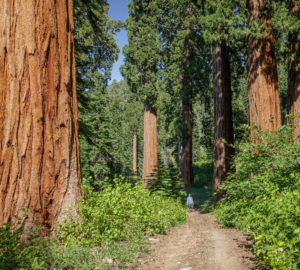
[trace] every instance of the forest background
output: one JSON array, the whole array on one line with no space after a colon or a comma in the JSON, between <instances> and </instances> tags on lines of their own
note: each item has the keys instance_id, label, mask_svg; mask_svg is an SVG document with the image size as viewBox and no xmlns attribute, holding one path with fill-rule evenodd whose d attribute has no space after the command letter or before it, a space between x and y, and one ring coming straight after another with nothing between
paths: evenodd
<instances>
[{"instance_id":1,"label":"forest background","mask_svg":"<svg viewBox=\"0 0 300 270\"><path fill-rule=\"evenodd\" d=\"M75 49L81 174L84 199L79 205L78 212L84 220L71 218L58 225L54 242L33 234L29 243L18 242L23 232L22 227L11 234L10 222L1 228L1 267L8 269L57 269L74 268L74 261L84 269L91 269L99 264L103 267L121 267L145 249L144 234L164 233L168 227L183 223L186 218L181 199L181 187L203 187L211 180L198 173L203 167L211 169L214 192L221 186L221 192L214 194L215 202L221 200L214 213L223 224L237 227L248 232L255 241L254 247L261 262L275 269L297 269L299 265L299 168L297 128L299 101L299 1L252 1L132 0L128 6L128 17L125 22L111 20L108 15L109 3L104 0L74 0L74 37ZM124 63L120 69L125 80L110 82L112 67L120 52L115 40L115 35L123 26L128 32L128 44L124 48ZM112 256L116 261L107 261L107 256ZM151 189L144 191L141 185ZM51 230L53 224L46 224ZM290 113L295 115L286 118Z\"/></svg>"}]
</instances>

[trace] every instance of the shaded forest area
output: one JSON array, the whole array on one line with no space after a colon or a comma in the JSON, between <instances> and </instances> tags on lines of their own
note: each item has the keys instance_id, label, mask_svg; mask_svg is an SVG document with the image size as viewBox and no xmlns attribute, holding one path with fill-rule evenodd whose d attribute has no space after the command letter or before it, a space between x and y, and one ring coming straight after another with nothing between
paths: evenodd
<instances>
[{"instance_id":1,"label":"shaded forest area","mask_svg":"<svg viewBox=\"0 0 300 270\"><path fill-rule=\"evenodd\" d=\"M110 20L107 14L110 6L106 0L37 1L5 0L0 11L0 143L0 269L102 269L121 268L136 263L139 254L146 249L146 236L165 232L168 228L185 222L185 199L187 191L212 185L213 201L207 208L214 213L222 224L246 231L254 241L254 248L259 262L274 269L299 269L300 229L299 119L300 115L300 19L299 0L274 1L248 0L244 1L156 0L132 0L128 6L129 16L125 22ZM121 27L127 29L128 43L123 50L125 57L121 72L125 80L109 84L112 67L120 52L114 38ZM200 195L198 205L204 205Z\"/></svg>"}]
</instances>

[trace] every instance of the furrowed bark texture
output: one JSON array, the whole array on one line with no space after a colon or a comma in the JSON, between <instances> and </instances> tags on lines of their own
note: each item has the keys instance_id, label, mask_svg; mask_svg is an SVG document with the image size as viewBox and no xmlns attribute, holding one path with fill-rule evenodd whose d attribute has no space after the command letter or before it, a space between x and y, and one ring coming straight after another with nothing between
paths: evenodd
<instances>
[{"instance_id":1,"label":"furrowed bark texture","mask_svg":"<svg viewBox=\"0 0 300 270\"><path fill-rule=\"evenodd\" d=\"M134 128L133 141L133 173L136 177L137 173L137 133L136 128Z\"/></svg>"},{"instance_id":2,"label":"furrowed bark texture","mask_svg":"<svg viewBox=\"0 0 300 270\"><path fill-rule=\"evenodd\" d=\"M295 56L289 61L288 76L288 85L287 106L287 110L289 114L293 114L294 118L293 123L295 126L295 134L299 134L300 130L299 126L300 116L300 66L299 68L300 60L300 42L298 39L299 32L289 33L289 48L290 54ZM290 9L293 14L300 18L300 9L298 5L292 0L290 4Z\"/></svg>"},{"instance_id":3,"label":"furrowed bark texture","mask_svg":"<svg viewBox=\"0 0 300 270\"><path fill-rule=\"evenodd\" d=\"M214 164L213 187L214 192L218 190L219 185L224 181L226 176L230 169L230 163L234 153L233 148L228 144L233 144L234 140L233 133L232 110L231 97L230 64L227 49L225 45L217 45L213 52L213 67L214 89ZM221 199L222 194L214 195L214 200L217 201Z\"/></svg>"},{"instance_id":4,"label":"furrowed bark texture","mask_svg":"<svg viewBox=\"0 0 300 270\"><path fill-rule=\"evenodd\" d=\"M61 1L55 0L44 1L32 0L2 0L0 11L0 147L0 226L7 221L16 222L15 215L22 217L22 208L29 208L29 215L22 220L26 230L37 224L43 224L46 234L50 232L54 223L68 208L76 215L75 203L80 193L80 178L79 155L77 127L77 108L74 53L72 0Z\"/></svg>"},{"instance_id":5,"label":"furrowed bark texture","mask_svg":"<svg viewBox=\"0 0 300 270\"><path fill-rule=\"evenodd\" d=\"M142 184L143 188L149 188L149 180L156 178L152 175L157 168L157 116L155 112L150 104L145 104L144 109L144 133L143 156L143 175L142 180L143 178Z\"/></svg>"},{"instance_id":6,"label":"furrowed bark texture","mask_svg":"<svg viewBox=\"0 0 300 270\"><path fill-rule=\"evenodd\" d=\"M266 15L260 14L260 10L264 5L263 0L247 0L247 4L250 14L250 20L254 20L258 19L260 23L265 25L267 27L262 34L262 38L254 37L256 36L249 35L247 41L248 67L248 87L249 109L249 119L252 130L252 134L254 134L254 130L255 124L264 130L275 130L281 126L281 122L280 105L278 91L278 81L275 51L275 40L274 35L267 30L270 30L269 19Z\"/></svg>"},{"instance_id":7,"label":"furrowed bark texture","mask_svg":"<svg viewBox=\"0 0 300 270\"><path fill-rule=\"evenodd\" d=\"M183 132L182 140L182 144L180 150L180 169L181 175L183 178L184 183L185 187L192 186L193 182L193 177L192 156L192 104L189 102L182 104L182 115L183 123L185 124L185 128Z\"/></svg>"}]
</instances>

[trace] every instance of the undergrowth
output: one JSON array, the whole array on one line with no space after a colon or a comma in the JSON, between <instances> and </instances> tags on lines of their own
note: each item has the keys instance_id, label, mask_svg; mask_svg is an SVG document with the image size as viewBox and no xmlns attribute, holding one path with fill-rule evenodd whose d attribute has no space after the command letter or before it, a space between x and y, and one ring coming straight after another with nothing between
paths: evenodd
<instances>
[{"instance_id":1,"label":"undergrowth","mask_svg":"<svg viewBox=\"0 0 300 270\"><path fill-rule=\"evenodd\" d=\"M257 130L257 134L255 139L255 143L250 143L245 139L238 147L238 152L234 159L233 165L234 169L222 186L221 184L220 190L225 190L226 194L223 200L219 203L214 212L219 221L223 224L229 226L234 226L248 233L254 240L254 249L260 261L274 269L290 270L295 269L300 269L300 155L300 144L294 141L294 134L292 129L288 126L284 126L277 132L264 132Z\"/></svg>"},{"instance_id":2,"label":"undergrowth","mask_svg":"<svg viewBox=\"0 0 300 270\"><path fill-rule=\"evenodd\" d=\"M12 230L10 224L5 224L0 230L0 269L6 270L15 269L55 269L59 270L74 269L82 270L95 269L121 269L129 264L134 265L140 253L147 251L148 236L158 233L163 234L167 228L181 224L186 220L185 208L179 199L165 196L160 192L159 193L143 190L140 184L127 182L124 178L117 178L112 181L105 181L101 183L100 190L96 191L86 180L83 184L84 198L77 208L81 219L73 219L69 215L56 226L52 239L39 237L37 232L32 232L25 242L19 240L25 235L22 227Z\"/></svg>"}]
</instances>

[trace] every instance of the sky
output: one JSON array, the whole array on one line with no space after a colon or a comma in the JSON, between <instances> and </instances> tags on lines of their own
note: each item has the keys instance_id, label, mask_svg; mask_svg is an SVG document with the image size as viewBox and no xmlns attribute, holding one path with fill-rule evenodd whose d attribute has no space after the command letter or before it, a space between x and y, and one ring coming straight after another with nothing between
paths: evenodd
<instances>
[{"instance_id":1,"label":"sky","mask_svg":"<svg viewBox=\"0 0 300 270\"><path fill-rule=\"evenodd\" d=\"M128 16L128 6L127 6L130 1L131 0L108 0L110 7L108 13L109 17L112 19L124 21ZM113 66L111 80L114 80L119 81L123 79L122 75L120 73L119 68L123 63L124 57L122 53L122 50L123 46L127 44L127 34L126 30L122 29L116 36L116 42L120 49L120 52L119 57L117 62L115 62Z\"/></svg>"}]
</instances>

